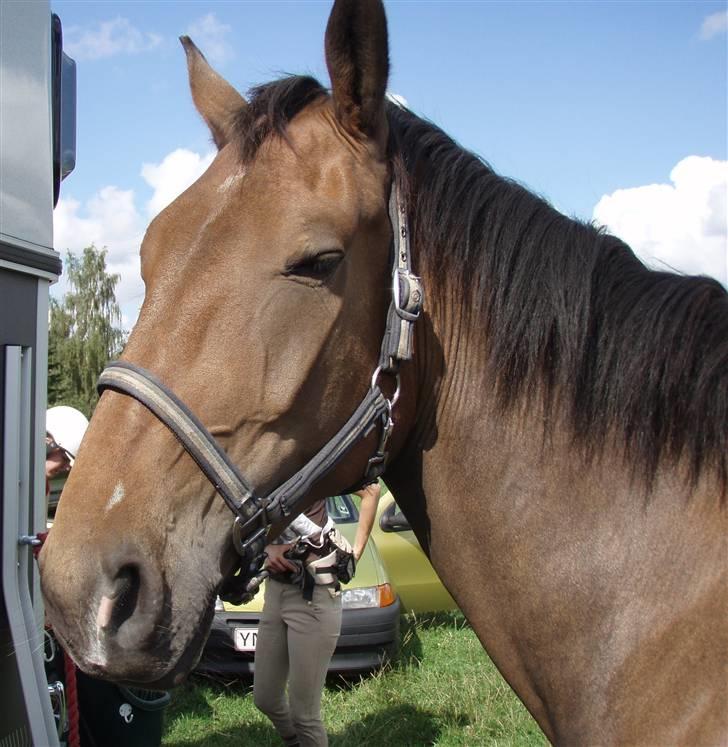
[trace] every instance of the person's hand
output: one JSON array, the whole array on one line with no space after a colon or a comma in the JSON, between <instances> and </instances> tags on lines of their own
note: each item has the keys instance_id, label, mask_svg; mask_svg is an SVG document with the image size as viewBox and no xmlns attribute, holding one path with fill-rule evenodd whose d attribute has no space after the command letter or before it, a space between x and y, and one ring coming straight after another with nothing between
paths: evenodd
<instances>
[{"instance_id":1,"label":"person's hand","mask_svg":"<svg viewBox=\"0 0 728 747\"><path fill-rule=\"evenodd\" d=\"M359 496L360 498L364 499L368 497L372 500L378 501L381 495L381 489L379 483L376 481L366 485L358 490L354 491L354 494Z\"/></svg>"},{"instance_id":2,"label":"person's hand","mask_svg":"<svg viewBox=\"0 0 728 747\"><path fill-rule=\"evenodd\" d=\"M288 550L294 545L290 544L268 544L265 549L267 557L265 561L264 567L275 573L298 572L298 567L291 561L283 556Z\"/></svg>"}]
</instances>

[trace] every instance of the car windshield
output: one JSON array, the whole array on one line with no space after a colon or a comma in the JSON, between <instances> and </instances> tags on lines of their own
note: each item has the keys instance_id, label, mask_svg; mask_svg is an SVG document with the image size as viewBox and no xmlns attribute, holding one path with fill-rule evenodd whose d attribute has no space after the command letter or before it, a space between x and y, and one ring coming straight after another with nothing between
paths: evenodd
<instances>
[{"instance_id":1,"label":"car windshield","mask_svg":"<svg viewBox=\"0 0 728 747\"><path fill-rule=\"evenodd\" d=\"M328 514L335 523L355 523L358 519L357 511L350 495L340 495L328 497L326 505Z\"/></svg>"}]
</instances>

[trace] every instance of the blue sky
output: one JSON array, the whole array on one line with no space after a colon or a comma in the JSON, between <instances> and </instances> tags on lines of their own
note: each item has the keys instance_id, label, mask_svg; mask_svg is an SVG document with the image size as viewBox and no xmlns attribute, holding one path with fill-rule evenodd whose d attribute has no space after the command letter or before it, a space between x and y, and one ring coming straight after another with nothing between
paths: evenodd
<instances>
[{"instance_id":1,"label":"blue sky","mask_svg":"<svg viewBox=\"0 0 728 747\"><path fill-rule=\"evenodd\" d=\"M434 121L466 147L478 153L500 173L520 181L569 215L605 223L641 253L686 271L710 272L726 283L727 79L726 2L519 2L391 1L385 3L389 24L391 70L389 90L404 97L412 110ZM124 276L119 291L129 325L142 298L133 259L146 223L164 203L196 177L212 151L208 134L190 102L183 53L176 37L188 32L218 70L241 91L287 72L312 74L328 83L323 56L323 38L330 2L100 2L60 0L51 4L63 21L66 47L78 63L78 157L76 171L65 181L56 221L56 249L77 249L92 240L109 248L110 265ZM661 256L655 245L668 245Z\"/></svg>"}]
</instances>

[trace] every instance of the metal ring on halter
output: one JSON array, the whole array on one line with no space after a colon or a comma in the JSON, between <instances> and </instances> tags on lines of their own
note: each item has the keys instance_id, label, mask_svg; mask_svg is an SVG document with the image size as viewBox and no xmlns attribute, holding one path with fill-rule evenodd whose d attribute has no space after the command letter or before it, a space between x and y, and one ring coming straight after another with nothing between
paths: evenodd
<instances>
[{"instance_id":1,"label":"metal ring on halter","mask_svg":"<svg viewBox=\"0 0 728 747\"><path fill-rule=\"evenodd\" d=\"M387 401L392 409L399 399L401 386L401 379L399 371L397 372L391 375L395 377L396 385L394 394L391 399ZM374 371L371 381L371 388L374 389L377 384L377 380L382 372L382 366L380 365Z\"/></svg>"}]
</instances>

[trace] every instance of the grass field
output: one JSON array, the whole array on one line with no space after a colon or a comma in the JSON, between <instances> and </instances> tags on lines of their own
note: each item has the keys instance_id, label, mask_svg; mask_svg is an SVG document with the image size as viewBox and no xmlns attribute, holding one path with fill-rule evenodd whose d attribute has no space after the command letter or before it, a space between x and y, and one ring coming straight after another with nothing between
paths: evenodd
<instances>
[{"instance_id":1,"label":"grass field","mask_svg":"<svg viewBox=\"0 0 728 747\"><path fill-rule=\"evenodd\" d=\"M543 734L494 667L460 613L443 613L435 615L402 618L402 651L397 659L380 672L353 682L332 681L326 687L323 700L323 714L332 747L433 745L470 747L474 745L547 745ZM199 678L195 678L173 693L173 700L165 715L164 745L182 747L264 747L282 744L266 718L254 708L249 681L223 685Z\"/></svg>"}]
</instances>

